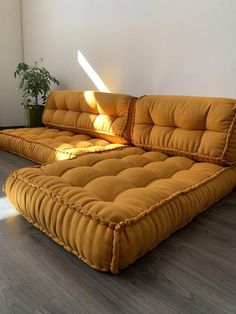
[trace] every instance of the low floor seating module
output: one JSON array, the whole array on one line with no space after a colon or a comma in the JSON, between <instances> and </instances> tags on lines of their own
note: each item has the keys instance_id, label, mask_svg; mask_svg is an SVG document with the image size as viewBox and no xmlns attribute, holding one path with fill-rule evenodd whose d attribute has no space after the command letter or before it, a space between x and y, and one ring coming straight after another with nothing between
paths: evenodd
<instances>
[{"instance_id":1,"label":"low floor seating module","mask_svg":"<svg viewBox=\"0 0 236 314\"><path fill-rule=\"evenodd\" d=\"M231 191L236 185L236 135L235 116L236 108L234 100L226 99L172 96L144 96L136 102L132 130L132 146L115 148L111 151L90 153L71 160L59 161L38 167L26 168L14 171L8 178L5 186L6 194L16 208L27 220L69 251L97 270L116 273L129 265L155 247L172 233L185 225L215 202Z\"/></svg>"},{"instance_id":2,"label":"low floor seating module","mask_svg":"<svg viewBox=\"0 0 236 314\"><path fill-rule=\"evenodd\" d=\"M116 94L88 91L66 91L58 90L51 93L48 99L43 115L43 122L46 127L38 128L30 128L12 129L0 131L0 148L14 153L32 160L38 163L44 163L59 160L70 159L83 153L101 150L108 150L122 146L130 142L130 126L128 116L132 114L132 109L136 98L128 95Z\"/></svg>"}]
</instances>

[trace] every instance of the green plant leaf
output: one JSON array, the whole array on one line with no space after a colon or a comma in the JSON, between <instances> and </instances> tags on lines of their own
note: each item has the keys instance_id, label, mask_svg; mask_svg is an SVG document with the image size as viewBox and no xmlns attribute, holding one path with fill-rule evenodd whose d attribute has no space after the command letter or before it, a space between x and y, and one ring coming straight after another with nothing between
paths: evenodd
<instances>
[{"instance_id":1,"label":"green plant leaf","mask_svg":"<svg viewBox=\"0 0 236 314\"><path fill-rule=\"evenodd\" d=\"M50 91L51 85L53 83L59 86L59 81L53 76L49 72L45 67L40 67L37 60L31 65L27 64L23 62L24 63L19 63L14 74L14 78L19 77L19 83L18 88L22 90L23 94L23 97L25 100L24 104L28 105L31 104L39 105L39 102L45 103L48 95ZM42 58L38 61L42 62L43 60Z\"/></svg>"}]
</instances>

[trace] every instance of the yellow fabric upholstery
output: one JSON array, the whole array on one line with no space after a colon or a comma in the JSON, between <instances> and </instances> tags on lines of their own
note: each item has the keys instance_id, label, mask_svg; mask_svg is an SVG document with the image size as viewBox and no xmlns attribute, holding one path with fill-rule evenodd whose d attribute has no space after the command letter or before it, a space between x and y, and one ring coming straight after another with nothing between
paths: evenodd
<instances>
[{"instance_id":1,"label":"yellow fabric upholstery","mask_svg":"<svg viewBox=\"0 0 236 314\"><path fill-rule=\"evenodd\" d=\"M59 130L52 128L24 128L22 129L13 129L5 130L0 132L0 148L14 153L39 163L44 163L73 158L78 155L99 150L108 150L123 146L122 144L117 144L109 142L105 139L93 137L85 134L77 134L72 132Z\"/></svg>"},{"instance_id":2,"label":"yellow fabric upholstery","mask_svg":"<svg viewBox=\"0 0 236 314\"><path fill-rule=\"evenodd\" d=\"M6 194L16 208L26 219L61 245L95 269L116 273L130 264L153 248L177 229L182 227L212 204L232 190L236 185L236 150L235 101L230 99L172 96L142 96L135 105L135 98L129 96L89 92L74 92L58 91L50 95L43 119L47 128L8 130L0 132L0 147L42 163L60 159L68 159L80 154L78 158L51 163L38 167L26 168L14 171L8 178L5 186ZM132 129L132 143L139 147L123 146L129 140Z\"/></svg>"},{"instance_id":3,"label":"yellow fabric upholstery","mask_svg":"<svg viewBox=\"0 0 236 314\"><path fill-rule=\"evenodd\" d=\"M8 177L5 187L7 195L15 207L26 219L48 235L67 250L73 253L93 268L103 271L109 271L116 273L130 264L153 248L177 229L183 226L221 197L230 192L236 185L236 167L224 167L217 164L203 162L199 163L185 157L178 156L170 157L163 153L153 151L147 152L137 147L128 147L106 152L89 154L70 160L60 161L39 167L26 168L15 171Z\"/></svg>"},{"instance_id":4,"label":"yellow fabric upholstery","mask_svg":"<svg viewBox=\"0 0 236 314\"><path fill-rule=\"evenodd\" d=\"M49 97L43 115L43 121L47 128L35 128L13 129L0 131L0 148L17 154L39 163L45 163L59 160L72 158L83 153L101 150L109 150L123 145L130 142L132 117L136 98L128 95L104 93L99 92L87 91L58 90L52 92Z\"/></svg>"},{"instance_id":5,"label":"yellow fabric upholstery","mask_svg":"<svg viewBox=\"0 0 236 314\"><path fill-rule=\"evenodd\" d=\"M127 130L129 110L132 110L132 105L136 99L131 96L119 94L97 92L91 91L78 91L58 90L51 93L48 99L46 107L43 116L43 123L47 126L49 126L78 133L82 132L93 136L98 137L117 143L127 143L130 139L130 130Z\"/></svg>"},{"instance_id":6,"label":"yellow fabric upholstery","mask_svg":"<svg viewBox=\"0 0 236 314\"><path fill-rule=\"evenodd\" d=\"M135 121L132 136L132 141L134 145L150 150L162 151L170 155L181 155L201 161L206 161L225 165L236 163L236 100L228 99L200 97L178 96L144 96L139 99L136 104L135 115Z\"/></svg>"}]
</instances>

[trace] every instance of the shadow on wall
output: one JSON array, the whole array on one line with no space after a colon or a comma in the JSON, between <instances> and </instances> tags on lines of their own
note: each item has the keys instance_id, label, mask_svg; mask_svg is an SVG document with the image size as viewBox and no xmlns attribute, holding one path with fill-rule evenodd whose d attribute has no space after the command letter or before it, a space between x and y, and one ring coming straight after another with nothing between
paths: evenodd
<instances>
[{"instance_id":1,"label":"shadow on wall","mask_svg":"<svg viewBox=\"0 0 236 314\"><path fill-rule=\"evenodd\" d=\"M100 92L110 92L109 88L108 88L100 77L87 60L80 50L78 50L77 56L77 60L78 62L91 80Z\"/></svg>"}]
</instances>

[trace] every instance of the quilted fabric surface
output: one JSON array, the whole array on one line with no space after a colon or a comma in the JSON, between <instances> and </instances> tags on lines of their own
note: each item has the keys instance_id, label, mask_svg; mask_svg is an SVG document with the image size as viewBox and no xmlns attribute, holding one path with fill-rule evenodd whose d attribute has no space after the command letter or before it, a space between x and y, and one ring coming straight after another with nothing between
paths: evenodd
<instances>
[{"instance_id":1,"label":"quilted fabric surface","mask_svg":"<svg viewBox=\"0 0 236 314\"><path fill-rule=\"evenodd\" d=\"M29 221L69 251L73 253L93 268L103 271L109 271L116 273L130 264L153 248L177 229L186 224L220 198L231 191L236 185L236 167L224 167L218 164L203 162L199 163L191 159L180 156L170 157L163 153L153 151L147 152L139 148L129 147L117 149L109 152L88 154L72 160L61 161L38 167L25 168L15 171L8 177L5 188L8 197L19 212Z\"/></svg>"},{"instance_id":2,"label":"quilted fabric surface","mask_svg":"<svg viewBox=\"0 0 236 314\"><path fill-rule=\"evenodd\" d=\"M103 139L94 137L84 134L78 134L68 131L64 131L52 128L24 128L20 129L13 129L5 130L0 132L0 148L17 154L24 157L32 160L38 163L45 163L60 160L69 159L81 154L101 150L109 150L124 145L120 144L111 143Z\"/></svg>"},{"instance_id":3,"label":"quilted fabric surface","mask_svg":"<svg viewBox=\"0 0 236 314\"><path fill-rule=\"evenodd\" d=\"M143 96L136 102L135 121L132 137L132 141L134 145L150 150L155 150L164 152L170 155L180 155L195 159L195 160L212 162L225 165L236 163L236 100L228 99L184 96Z\"/></svg>"},{"instance_id":4,"label":"quilted fabric surface","mask_svg":"<svg viewBox=\"0 0 236 314\"><path fill-rule=\"evenodd\" d=\"M82 132L93 136L98 137L117 143L127 143L130 139L130 121L128 117L133 108L136 98L128 95L90 91L57 90L52 92L48 98L47 104L44 111L43 118L43 123L47 126L58 128L71 131L78 133Z\"/></svg>"}]
</instances>

